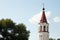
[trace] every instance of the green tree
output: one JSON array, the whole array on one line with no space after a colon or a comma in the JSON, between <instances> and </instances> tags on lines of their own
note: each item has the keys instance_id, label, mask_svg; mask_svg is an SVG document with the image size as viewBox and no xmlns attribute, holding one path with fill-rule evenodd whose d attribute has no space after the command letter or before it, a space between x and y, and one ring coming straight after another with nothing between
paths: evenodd
<instances>
[{"instance_id":1,"label":"green tree","mask_svg":"<svg viewBox=\"0 0 60 40\"><path fill-rule=\"evenodd\" d=\"M49 40L53 40L53 38L49 38Z\"/></svg>"},{"instance_id":2,"label":"green tree","mask_svg":"<svg viewBox=\"0 0 60 40\"><path fill-rule=\"evenodd\" d=\"M22 23L16 25L11 19L4 19L0 20L0 37L1 35L0 40L28 40L29 34L30 32L26 30L26 26Z\"/></svg>"},{"instance_id":3,"label":"green tree","mask_svg":"<svg viewBox=\"0 0 60 40\"><path fill-rule=\"evenodd\" d=\"M56 39L59 40L60 40L60 38Z\"/></svg>"}]
</instances>

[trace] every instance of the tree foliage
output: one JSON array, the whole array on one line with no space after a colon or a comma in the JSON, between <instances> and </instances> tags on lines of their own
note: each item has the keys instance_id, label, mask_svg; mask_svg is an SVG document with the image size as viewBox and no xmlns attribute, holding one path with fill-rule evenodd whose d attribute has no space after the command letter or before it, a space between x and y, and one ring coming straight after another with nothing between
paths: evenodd
<instances>
[{"instance_id":1,"label":"tree foliage","mask_svg":"<svg viewBox=\"0 0 60 40\"><path fill-rule=\"evenodd\" d=\"M11 19L3 19L1 20L0 21L0 40L28 40L29 34L30 32L26 30L26 26L22 23L16 25Z\"/></svg>"},{"instance_id":2,"label":"tree foliage","mask_svg":"<svg viewBox=\"0 0 60 40\"><path fill-rule=\"evenodd\" d=\"M57 39L51 38L48 39L51 40L55 40Z\"/></svg>"},{"instance_id":3,"label":"tree foliage","mask_svg":"<svg viewBox=\"0 0 60 40\"><path fill-rule=\"evenodd\" d=\"M49 40L53 40L53 38L49 38Z\"/></svg>"},{"instance_id":4,"label":"tree foliage","mask_svg":"<svg viewBox=\"0 0 60 40\"><path fill-rule=\"evenodd\" d=\"M60 40L60 38L56 39L59 40Z\"/></svg>"}]
</instances>

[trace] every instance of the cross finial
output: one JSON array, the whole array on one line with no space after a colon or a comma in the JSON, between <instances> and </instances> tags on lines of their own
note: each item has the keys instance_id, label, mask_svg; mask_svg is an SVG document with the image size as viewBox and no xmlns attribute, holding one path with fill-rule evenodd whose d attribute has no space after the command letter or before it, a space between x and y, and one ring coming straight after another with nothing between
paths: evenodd
<instances>
[{"instance_id":1,"label":"cross finial","mask_svg":"<svg viewBox=\"0 0 60 40\"><path fill-rule=\"evenodd\" d=\"M44 7L44 2L43 4L43 9Z\"/></svg>"},{"instance_id":2,"label":"cross finial","mask_svg":"<svg viewBox=\"0 0 60 40\"><path fill-rule=\"evenodd\" d=\"M43 5L43 10L45 10L44 6L44 2Z\"/></svg>"}]
</instances>

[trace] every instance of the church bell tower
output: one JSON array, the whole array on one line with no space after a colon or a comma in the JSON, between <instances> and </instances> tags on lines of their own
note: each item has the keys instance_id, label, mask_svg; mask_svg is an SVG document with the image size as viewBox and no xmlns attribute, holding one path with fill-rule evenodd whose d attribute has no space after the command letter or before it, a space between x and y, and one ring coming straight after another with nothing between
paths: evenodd
<instances>
[{"instance_id":1,"label":"church bell tower","mask_svg":"<svg viewBox=\"0 0 60 40\"><path fill-rule=\"evenodd\" d=\"M41 18L39 25L39 31L38 32L39 36L39 40L49 40L49 25L46 18L45 12L45 8L43 6Z\"/></svg>"}]
</instances>

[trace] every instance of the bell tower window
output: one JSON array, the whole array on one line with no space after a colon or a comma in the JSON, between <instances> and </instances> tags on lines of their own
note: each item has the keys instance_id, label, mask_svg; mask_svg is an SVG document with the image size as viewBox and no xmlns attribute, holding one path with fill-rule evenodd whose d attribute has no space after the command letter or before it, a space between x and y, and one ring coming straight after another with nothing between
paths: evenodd
<instances>
[{"instance_id":1,"label":"bell tower window","mask_svg":"<svg viewBox=\"0 0 60 40\"><path fill-rule=\"evenodd\" d=\"M45 29L46 27L44 25L44 33L46 30Z\"/></svg>"},{"instance_id":2,"label":"bell tower window","mask_svg":"<svg viewBox=\"0 0 60 40\"><path fill-rule=\"evenodd\" d=\"M40 26L40 31L42 31L42 26Z\"/></svg>"}]
</instances>

